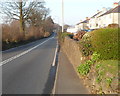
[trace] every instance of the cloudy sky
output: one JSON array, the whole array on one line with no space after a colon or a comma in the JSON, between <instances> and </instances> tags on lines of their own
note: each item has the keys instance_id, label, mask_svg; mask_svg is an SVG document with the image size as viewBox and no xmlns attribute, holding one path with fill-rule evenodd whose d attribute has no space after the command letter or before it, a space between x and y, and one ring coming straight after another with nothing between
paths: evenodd
<instances>
[{"instance_id":1,"label":"cloudy sky","mask_svg":"<svg viewBox=\"0 0 120 96\"><path fill-rule=\"evenodd\" d=\"M86 17L90 17L96 13L98 9L99 10L102 10L103 7L109 8L110 7L112 8L113 7L113 3L115 2L119 2L119 0L64 0L64 18L65 24L74 25L80 21L80 20L84 20ZM61 24L61 16L62 16L61 12L62 14L61 9L62 3L61 1L63 0L45 0L46 4L46 6L50 8L51 9L51 13L49 14L51 14L53 19L54 19L54 21L60 24Z\"/></svg>"}]
</instances>

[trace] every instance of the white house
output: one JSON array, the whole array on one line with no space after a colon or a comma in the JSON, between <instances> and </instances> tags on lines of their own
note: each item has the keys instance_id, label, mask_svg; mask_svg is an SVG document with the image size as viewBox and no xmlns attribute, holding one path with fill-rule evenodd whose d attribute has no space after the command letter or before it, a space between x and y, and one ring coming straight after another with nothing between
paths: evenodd
<instances>
[{"instance_id":1,"label":"white house","mask_svg":"<svg viewBox=\"0 0 120 96\"><path fill-rule=\"evenodd\" d=\"M86 17L86 20L82 21L79 23L74 26L76 27L71 27L67 29L67 33L68 32L75 34L79 31L81 30L90 29L95 29L104 28L108 26L110 24L119 24L120 27L120 1L119 3L115 3L113 4L113 8L110 9L104 8L100 11L98 10L95 15L94 15L90 18Z\"/></svg>"},{"instance_id":2,"label":"white house","mask_svg":"<svg viewBox=\"0 0 120 96\"><path fill-rule=\"evenodd\" d=\"M86 20L79 22L81 23L76 24L76 28L77 26L79 30L83 30L88 29L88 26L87 26L89 22L89 18L87 17L86 16Z\"/></svg>"},{"instance_id":3,"label":"white house","mask_svg":"<svg viewBox=\"0 0 120 96\"><path fill-rule=\"evenodd\" d=\"M94 29L103 28L107 27L109 24L119 24L120 27L120 22L117 21L120 21L120 16L119 18L120 14L120 5L118 3L114 3L113 6L113 8L109 10L105 8L102 9L102 11L98 11L95 15L90 18L89 23L88 25L90 29Z\"/></svg>"},{"instance_id":4,"label":"white house","mask_svg":"<svg viewBox=\"0 0 120 96\"><path fill-rule=\"evenodd\" d=\"M67 32L72 33L75 35L76 33L77 35L78 29L77 27L69 27L68 29L67 27Z\"/></svg>"},{"instance_id":5,"label":"white house","mask_svg":"<svg viewBox=\"0 0 120 96\"><path fill-rule=\"evenodd\" d=\"M98 17L103 14L107 12L107 9L105 8L103 8L102 11L100 11L98 10L96 14L90 18L88 26L90 29L96 29L100 28L98 25L99 21Z\"/></svg>"},{"instance_id":6,"label":"white house","mask_svg":"<svg viewBox=\"0 0 120 96\"><path fill-rule=\"evenodd\" d=\"M114 7L116 8L113 8L105 13L98 17L98 26L101 28L107 27L109 24L119 24L120 27L120 21L119 23L120 19L120 5L117 6Z\"/></svg>"}]
</instances>

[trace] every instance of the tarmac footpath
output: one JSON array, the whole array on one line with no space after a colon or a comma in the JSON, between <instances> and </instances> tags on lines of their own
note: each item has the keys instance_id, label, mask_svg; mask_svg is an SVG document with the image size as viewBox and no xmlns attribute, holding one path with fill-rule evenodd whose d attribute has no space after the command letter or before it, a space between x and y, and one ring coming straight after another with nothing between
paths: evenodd
<instances>
[{"instance_id":1,"label":"tarmac footpath","mask_svg":"<svg viewBox=\"0 0 120 96\"><path fill-rule=\"evenodd\" d=\"M86 88L83 84L78 76L75 71L72 65L65 54L61 51L60 50L59 57L58 66L57 70L55 83L54 87L53 94L90 94Z\"/></svg>"}]
</instances>

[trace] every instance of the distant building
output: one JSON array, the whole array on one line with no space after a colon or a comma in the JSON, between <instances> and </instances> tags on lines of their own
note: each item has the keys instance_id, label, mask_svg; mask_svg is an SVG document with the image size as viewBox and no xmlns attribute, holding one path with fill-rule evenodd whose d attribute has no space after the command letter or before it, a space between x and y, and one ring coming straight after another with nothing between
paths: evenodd
<instances>
[{"instance_id":1,"label":"distant building","mask_svg":"<svg viewBox=\"0 0 120 96\"><path fill-rule=\"evenodd\" d=\"M96 29L100 28L99 23L98 25L99 21L98 17L108 11L107 10L106 8L103 8L102 11L99 11L98 9L97 13L90 18L88 26L90 29Z\"/></svg>"},{"instance_id":2,"label":"distant building","mask_svg":"<svg viewBox=\"0 0 120 96\"><path fill-rule=\"evenodd\" d=\"M68 29L67 27L67 32L72 33L75 35L76 33L77 35L78 29L79 28L73 27L69 27Z\"/></svg>"},{"instance_id":3,"label":"distant building","mask_svg":"<svg viewBox=\"0 0 120 96\"><path fill-rule=\"evenodd\" d=\"M82 21L75 26L80 30L93 29L95 29L104 28L108 26L110 24L119 24L120 27L120 1L119 3L115 2L113 5L113 8L103 8L100 12L99 9L96 13L96 14L89 18L86 18L86 20Z\"/></svg>"},{"instance_id":4,"label":"distant building","mask_svg":"<svg viewBox=\"0 0 120 96\"><path fill-rule=\"evenodd\" d=\"M102 8L102 10L101 11L97 10L96 14L95 14L91 17L90 18L86 17L86 20L82 21L80 21L77 25L76 23L75 27L70 27L67 29L67 33L68 32L75 34L79 31L83 30L94 29L105 28L110 24L119 24L119 28L120 26L120 1L119 3L116 2L113 4L113 8Z\"/></svg>"},{"instance_id":5,"label":"distant building","mask_svg":"<svg viewBox=\"0 0 120 96\"><path fill-rule=\"evenodd\" d=\"M78 27L79 30L90 29L88 27L89 19L90 18L86 17L86 20L82 21L75 26Z\"/></svg>"}]
</instances>

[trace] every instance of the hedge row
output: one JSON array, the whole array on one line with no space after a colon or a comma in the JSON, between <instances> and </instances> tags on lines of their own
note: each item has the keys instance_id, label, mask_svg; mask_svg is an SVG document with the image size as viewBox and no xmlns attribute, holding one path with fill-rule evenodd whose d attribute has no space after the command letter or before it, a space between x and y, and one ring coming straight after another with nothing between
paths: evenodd
<instances>
[{"instance_id":1,"label":"hedge row","mask_svg":"<svg viewBox=\"0 0 120 96\"><path fill-rule=\"evenodd\" d=\"M118 32L119 34L119 29L117 28L107 28L105 29L101 29L86 33L83 37L81 41L80 42L80 49L81 49L84 56L92 55L94 51L95 52L96 52L100 54L100 59L103 60L110 60L108 59L116 60L120 59L118 50L119 44L120 43Z\"/></svg>"}]
</instances>

